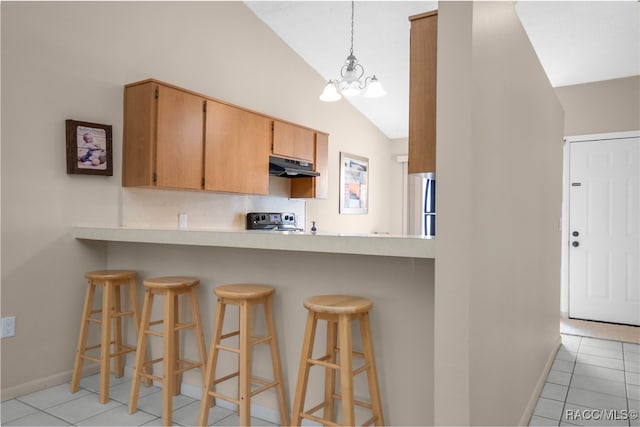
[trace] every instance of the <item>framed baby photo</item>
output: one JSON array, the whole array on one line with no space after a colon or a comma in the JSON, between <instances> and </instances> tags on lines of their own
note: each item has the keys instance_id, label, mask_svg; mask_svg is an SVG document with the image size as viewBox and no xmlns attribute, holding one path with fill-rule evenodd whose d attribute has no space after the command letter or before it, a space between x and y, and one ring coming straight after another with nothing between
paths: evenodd
<instances>
[{"instance_id":1,"label":"framed baby photo","mask_svg":"<svg viewBox=\"0 0 640 427\"><path fill-rule=\"evenodd\" d=\"M71 120L66 120L66 150L67 174L75 174L98 175L113 176L112 143L112 125L107 125Z\"/></svg>"}]
</instances>

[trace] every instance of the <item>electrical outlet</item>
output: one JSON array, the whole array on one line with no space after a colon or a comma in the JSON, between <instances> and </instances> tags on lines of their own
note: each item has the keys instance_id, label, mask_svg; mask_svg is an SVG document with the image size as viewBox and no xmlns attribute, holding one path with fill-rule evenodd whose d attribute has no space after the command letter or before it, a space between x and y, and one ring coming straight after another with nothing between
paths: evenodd
<instances>
[{"instance_id":1,"label":"electrical outlet","mask_svg":"<svg viewBox=\"0 0 640 427\"><path fill-rule=\"evenodd\" d=\"M11 337L15 336L15 326L16 320L15 316L11 316L13 317L4 317L0 320L2 320L1 329L1 334L2 338Z\"/></svg>"}]
</instances>

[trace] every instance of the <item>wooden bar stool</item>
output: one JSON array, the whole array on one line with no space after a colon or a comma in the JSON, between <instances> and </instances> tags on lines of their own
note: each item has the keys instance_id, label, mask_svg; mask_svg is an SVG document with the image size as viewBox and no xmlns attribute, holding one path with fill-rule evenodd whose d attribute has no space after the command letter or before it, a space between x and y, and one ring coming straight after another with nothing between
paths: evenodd
<instances>
[{"instance_id":1,"label":"wooden bar stool","mask_svg":"<svg viewBox=\"0 0 640 427\"><path fill-rule=\"evenodd\" d=\"M172 425L172 400L174 396L179 394L183 372L200 367L204 378L204 365L206 358L206 352L202 328L198 297L198 289L199 279L191 277L159 277L144 280L145 294L142 312L142 318L136 355L135 366L131 388L129 413L134 413L137 409L140 384L140 379L149 379L162 382L162 421L165 426ZM179 331L193 328L199 353L200 361L192 361L180 358ZM163 356L157 359L146 361L147 334L163 338ZM189 294L192 314L190 322L180 322L179 308L179 295ZM163 296L163 320L151 321L153 301L156 295ZM159 362L163 362L163 376L161 377L147 373L148 367ZM164 325L161 331L152 330L151 327L160 324Z\"/></svg>"},{"instance_id":2,"label":"wooden bar stool","mask_svg":"<svg viewBox=\"0 0 640 427\"><path fill-rule=\"evenodd\" d=\"M334 422L335 408L334 400L342 400L342 425L353 426L355 422L354 405L370 409L373 416L362 425L384 425L370 326L369 311L373 304L371 300L363 297L346 295L323 295L308 298L303 302L308 311L292 417L292 425L299 426L303 418L327 425L339 425ZM325 392L324 401L305 412L304 407L310 369L313 366L325 367ZM316 360L312 358L317 323L318 319L327 321L326 354ZM367 374L371 403L354 400L353 377L365 370ZM363 352L354 352L352 348L352 334L351 323L354 319L359 321ZM364 364L356 370L352 370L352 356L364 358ZM335 393L336 370L340 370L340 394ZM312 415L324 407L323 418ZM340 356L337 363L338 351Z\"/></svg>"},{"instance_id":3,"label":"wooden bar stool","mask_svg":"<svg viewBox=\"0 0 640 427\"><path fill-rule=\"evenodd\" d=\"M246 284L237 284L218 286L214 291L217 298L214 333L210 347L204 391L201 403L198 425L205 427L208 423L208 416L211 398L219 398L234 403L238 406L240 425L246 426L250 424L250 398L259 393L275 387L279 404L280 420L281 425L289 426L289 414L286 406L282 371L272 310L272 297L275 292L274 288L266 285ZM251 362L252 346L264 343L269 343L274 380L268 380L252 377L251 368ZM215 379L219 350L234 352L239 356L238 371L220 378ZM263 337L252 337L252 307L259 304L264 304L267 335ZM239 330L222 334L225 313L227 305L235 305L239 307ZM215 385L231 379L238 376L238 395L237 399L215 392ZM221 341L235 336L239 336L239 348L234 348L222 345ZM251 392L251 383L261 386L255 390Z\"/></svg>"},{"instance_id":4,"label":"wooden bar stool","mask_svg":"<svg viewBox=\"0 0 640 427\"><path fill-rule=\"evenodd\" d=\"M140 319L136 295L136 282L137 272L128 270L99 270L85 273L88 283L83 311L70 389L72 393L78 392L84 359L100 363L100 391L99 402L104 403L109 401L110 370L111 358L114 358L115 377L122 377L124 373L124 354L135 351L136 347L123 344L122 339L122 317L133 317L135 329L137 334ZM101 324L101 339L99 344L87 346L87 339L91 322ZM129 286L129 297L130 311L122 312L121 286ZM95 295L97 287L102 287L102 303L101 308L93 309ZM86 352L100 347L100 357L87 356ZM110 346L114 345L113 352ZM93 316L100 313L99 317Z\"/></svg>"}]
</instances>

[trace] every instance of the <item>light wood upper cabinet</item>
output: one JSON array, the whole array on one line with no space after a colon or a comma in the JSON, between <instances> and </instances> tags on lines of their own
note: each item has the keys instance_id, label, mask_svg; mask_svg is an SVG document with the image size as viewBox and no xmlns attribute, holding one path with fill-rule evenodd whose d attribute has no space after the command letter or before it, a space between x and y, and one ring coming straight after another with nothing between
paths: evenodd
<instances>
[{"instance_id":1,"label":"light wood upper cabinet","mask_svg":"<svg viewBox=\"0 0 640 427\"><path fill-rule=\"evenodd\" d=\"M155 100L155 89L153 83L129 85L125 87L124 94L123 148L123 176L122 181L124 186L153 186L155 170L155 127L157 111Z\"/></svg>"},{"instance_id":2,"label":"light wood upper cabinet","mask_svg":"<svg viewBox=\"0 0 640 427\"><path fill-rule=\"evenodd\" d=\"M203 154L204 99L196 95L153 82L149 81L125 87L123 150L123 186L153 186L165 188L202 189Z\"/></svg>"},{"instance_id":3,"label":"light wood upper cabinet","mask_svg":"<svg viewBox=\"0 0 640 427\"><path fill-rule=\"evenodd\" d=\"M273 138L272 153L276 155L304 161L313 162L315 154L315 134L312 130L291 124L275 120L273 124Z\"/></svg>"},{"instance_id":4,"label":"light wood upper cabinet","mask_svg":"<svg viewBox=\"0 0 640 427\"><path fill-rule=\"evenodd\" d=\"M436 86L437 56L437 11L409 17L411 24L410 37L410 78L409 133L408 174L436 172Z\"/></svg>"},{"instance_id":5,"label":"light wood upper cabinet","mask_svg":"<svg viewBox=\"0 0 640 427\"><path fill-rule=\"evenodd\" d=\"M268 194L269 188L269 157L271 137L271 120L267 117L217 102L208 101L207 106L205 140L205 190L246 193L253 194Z\"/></svg>"},{"instance_id":6,"label":"light wood upper cabinet","mask_svg":"<svg viewBox=\"0 0 640 427\"><path fill-rule=\"evenodd\" d=\"M323 133L315 132L315 150L314 167L316 171L320 173L320 176L316 177L295 178L291 180L291 198L311 198L324 199L328 198L328 135Z\"/></svg>"},{"instance_id":7,"label":"light wood upper cabinet","mask_svg":"<svg viewBox=\"0 0 640 427\"><path fill-rule=\"evenodd\" d=\"M291 197L326 197L328 135L319 133L317 146L315 131L248 110L153 79L125 85L124 96L123 162L123 186L199 190L266 195L269 191L269 157L273 150L280 156L314 163L322 177L308 181L309 189L304 189L304 195ZM292 193L303 190L293 186Z\"/></svg>"},{"instance_id":8,"label":"light wood upper cabinet","mask_svg":"<svg viewBox=\"0 0 640 427\"><path fill-rule=\"evenodd\" d=\"M157 111L157 136L156 169L157 178L156 185L159 187L189 189L201 189L203 172L203 151L204 99L193 94L168 87L158 86Z\"/></svg>"}]
</instances>

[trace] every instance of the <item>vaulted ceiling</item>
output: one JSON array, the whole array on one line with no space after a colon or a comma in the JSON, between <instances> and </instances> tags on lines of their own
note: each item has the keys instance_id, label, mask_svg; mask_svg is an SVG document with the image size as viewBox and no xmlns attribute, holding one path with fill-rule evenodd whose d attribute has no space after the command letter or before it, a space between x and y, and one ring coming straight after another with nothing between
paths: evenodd
<instances>
[{"instance_id":1,"label":"vaulted ceiling","mask_svg":"<svg viewBox=\"0 0 640 427\"><path fill-rule=\"evenodd\" d=\"M640 75L640 2L632 0L622 1L520 1L516 3L516 10L553 87ZM388 94L382 98L352 97L340 102L350 102L391 139L408 137L409 51L409 16L437 9L437 1L356 1L355 6L354 53L365 69L365 75L376 75ZM351 30L351 3L343 1L246 1L246 5L286 43L326 80L338 78L341 66L349 53ZM324 89L318 86L318 95Z\"/></svg>"}]
</instances>

